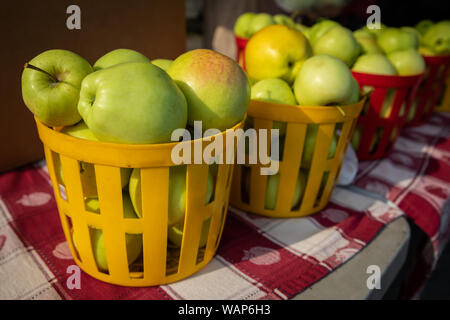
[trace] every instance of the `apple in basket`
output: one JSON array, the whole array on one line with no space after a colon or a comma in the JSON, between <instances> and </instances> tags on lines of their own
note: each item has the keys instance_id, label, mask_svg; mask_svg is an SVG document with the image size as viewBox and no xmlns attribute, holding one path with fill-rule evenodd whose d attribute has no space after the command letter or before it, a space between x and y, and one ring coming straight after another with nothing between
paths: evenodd
<instances>
[{"instance_id":1,"label":"apple in basket","mask_svg":"<svg viewBox=\"0 0 450 320\"><path fill-rule=\"evenodd\" d=\"M182 240L183 234L184 223L179 223L175 225L168 228L168 238L170 242L171 243L176 247L180 248L182 244ZM209 219L208 219L204 221L202 226L200 239L199 246L200 248L205 246L207 242L208 238L208 234L211 220Z\"/></svg>"},{"instance_id":2,"label":"apple in basket","mask_svg":"<svg viewBox=\"0 0 450 320\"><path fill-rule=\"evenodd\" d=\"M280 181L280 174L279 173L267 176L266 192L265 201L265 209L273 210L276 206L276 202L277 198L279 185ZM301 170L300 170L295 188L293 199L291 205L291 209L295 208L299 204L301 197L303 194L307 183L306 174ZM250 176L247 177L249 180Z\"/></svg>"},{"instance_id":3,"label":"apple in basket","mask_svg":"<svg viewBox=\"0 0 450 320\"><path fill-rule=\"evenodd\" d=\"M445 55L450 53L450 20L445 20L437 23L429 27L426 31L423 36L423 42L424 46L430 49L434 54L439 55Z\"/></svg>"},{"instance_id":4,"label":"apple in basket","mask_svg":"<svg viewBox=\"0 0 450 320\"><path fill-rule=\"evenodd\" d=\"M277 14L273 16L273 20L276 24L283 25L287 26L291 28L295 28L296 27L296 23L294 22L292 18L284 14Z\"/></svg>"},{"instance_id":5,"label":"apple in basket","mask_svg":"<svg viewBox=\"0 0 450 320\"><path fill-rule=\"evenodd\" d=\"M251 36L255 34L255 33L268 26L275 24L275 22L273 18L270 14L264 13L257 13L251 20L248 27L248 34Z\"/></svg>"},{"instance_id":6,"label":"apple in basket","mask_svg":"<svg viewBox=\"0 0 450 320\"><path fill-rule=\"evenodd\" d=\"M377 53L371 54L364 54L359 56L352 68L353 71L364 73L386 75L397 75L397 71L391 61L383 54Z\"/></svg>"},{"instance_id":7,"label":"apple in basket","mask_svg":"<svg viewBox=\"0 0 450 320\"><path fill-rule=\"evenodd\" d=\"M27 107L40 121L49 126L61 126L72 125L80 121L81 118L78 112L77 107L81 83L84 77L94 71L87 61L75 53L65 50L54 49L43 52L26 64L22 74L22 95L24 102Z\"/></svg>"},{"instance_id":8,"label":"apple in basket","mask_svg":"<svg viewBox=\"0 0 450 320\"><path fill-rule=\"evenodd\" d=\"M353 34L356 40L360 46L361 48L361 53L363 54L378 53L383 53L382 49L377 44L375 35L366 30L362 29L358 29L353 32Z\"/></svg>"},{"instance_id":9,"label":"apple in basket","mask_svg":"<svg viewBox=\"0 0 450 320\"><path fill-rule=\"evenodd\" d=\"M245 52L245 63L248 76L257 81L270 78L280 78L292 84L304 61L311 56L312 52L311 46L306 38L301 32L283 25L271 25L261 30L250 38L247 44Z\"/></svg>"},{"instance_id":10,"label":"apple in basket","mask_svg":"<svg viewBox=\"0 0 450 320\"><path fill-rule=\"evenodd\" d=\"M165 71L167 71L169 68L173 61L169 59L155 59L151 61L151 63L159 67Z\"/></svg>"},{"instance_id":11,"label":"apple in basket","mask_svg":"<svg viewBox=\"0 0 450 320\"><path fill-rule=\"evenodd\" d=\"M387 57L392 63L396 69L399 75L403 76L414 75L419 74L425 71L426 66L425 61L421 54L417 50L413 49L405 49L407 50L396 51L388 54Z\"/></svg>"},{"instance_id":12,"label":"apple in basket","mask_svg":"<svg viewBox=\"0 0 450 320\"><path fill-rule=\"evenodd\" d=\"M239 16L234 25L234 34L239 37L244 38L248 38L251 36L250 31L250 25L252 20L255 16L256 14L252 12L248 12Z\"/></svg>"},{"instance_id":13,"label":"apple in basket","mask_svg":"<svg viewBox=\"0 0 450 320\"><path fill-rule=\"evenodd\" d=\"M336 26L340 26L341 25L337 22L332 20L326 19L323 20L318 22L313 25L310 29L308 33L309 33L309 38L311 45L314 45L317 39L318 39L330 29Z\"/></svg>"},{"instance_id":14,"label":"apple in basket","mask_svg":"<svg viewBox=\"0 0 450 320\"><path fill-rule=\"evenodd\" d=\"M340 59L346 63L349 67L353 64L360 53L360 47L352 32L348 29L341 26L334 26L327 31L316 40L312 45L313 51L315 55L324 54L328 54L336 57Z\"/></svg>"},{"instance_id":15,"label":"apple in basket","mask_svg":"<svg viewBox=\"0 0 450 320\"><path fill-rule=\"evenodd\" d=\"M251 99L256 100L267 102L275 103L292 105L296 105L296 100L293 92L290 86L283 80L274 78L276 79L267 79L261 80L254 84L251 89ZM273 125L273 129L279 129L279 135L282 136L286 133L286 125L287 124L275 121Z\"/></svg>"},{"instance_id":16,"label":"apple in basket","mask_svg":"<svg viewBox=\"0 0 450 320\"><path fill-rule=\"evenodd\" d=\"M107 53L101 57L94 63L93 67L94 71L100 70L106 68L119 64L127 62L145 62L150 63L150 60L144 55L134 50L121 48L123 49L116 49Z\"/></svg>"},{"instance_id":17,"label":"apple in basket","mask_svg":"<svg viewBox=\"0 0 450 320\"><path fill-rule=\"evenodd\" d=\"M168 197L169 201L168 210L168 225L172 226L183 222L186 210L186 165L174 166L169 169L169 184ZM132 172L129 183L129 193L134 208L138 216L142 218L142 206L141 183L140 169L135 168ZM205 198L205 203L209 202L212 196L214 185L214 180L211 174L209 173L206 183L207 187Z\"/></svg>"},{"instance_id":18,"label":"apple in basket","mask_svg":"<svg viewBox=\"0 0 450 320\"><path fill-rule=\"evenodd\" d=\"M78 110L88 127L99 140L108 142L142 144L170 142L172 131L178 128L185 128L187 119L187 104L184 95L174 82L165 71L148 62L129 62L112 66L95 72L85 77L82 82Z\"/></svg>"},{"instance_id":19,"label":"apple in basket","mask_svg":"<svg viewBox=\"0 0 450 320\"><path fill-rule=\"evenodd\" d=\"M294 84L294 91L297 102L301 105L308 106L344 105L349 100L354 93L355 87L354 79L347 65L341 60L330 55L322 54L311 57L305 61L296 78Z\"/></svg>"},{"instance_id":20,"label":"apple in basket","mask_svg":"<svg viewBox=\"0 0 450 320\"><path fill-rule=\"evenodd\" d=\"M306 60L296 78L294 85L294 93L300 105L311 106L346 105L356 103L359 99L359 85L352 75L346 64L341 60L335 57L328 55L317 55ZM302 157L302 168L309 168L311 164L319 126L311 124L307 129ZM337 137L335 133L332 138L328 155L329 158L334 156L337 145Z\"/></svg>"},{"instance_id":21,"label":"apple in basket","mask_svg":"<svg viewBox=\"0 0 450 320\"><path fill-rule=\"evenodd\" d=\"M80 162L80 174L84 197L97 197L97 189L96 182L94 165L89 163L84 162ZM98 141L98 140L89 129L84 122L85 121L80 121L79 123L73 126L68 126L63 128L61 132L77 138L89 140L94 141ZM128 168L120 168L122 189L127 185L131 174L132 169ZM58 180L65 186L65 182L61 164L60 163L59 156L57 162L56 172L58 176Z\"/></svg>"},{"instance_id":22,"label":"apple in basket","mask_svg":"<svg viewBox=\"0 0 450 320\"><path fill-rule=\"evenodd\" d=\"M415 26L415 29L423 36L426 32L434 23L432 20L427 19L419 21Z\"/></svg>"},{"instance_id":23,"label":"apple in basket","mask_svg":"<svg viewBox=\"0 0 450 320\"><path fill-rule=\"evenodd\" d=\"M104 272L108 271L108 266L103 235L102 229L89 228L89 231L95 260L99 270ZM125 238L128 263L129 264L133 263L140 255L142 251L142 237L139 235L126 233ZM124 218L129 219L133 219L137 218L135 213L129 196L124 193L122 196L123 198L123 202ZM100 204L97 198L86 199L85 203L86 209L91 212L100 213ZM77 245L77 234L74 232L72 236L75 249L78 250Z\"/></svg>"},{"instance_id":24,"label":"apple in basket","mask_svg":"<svg viewBox=\"0 0 450 320\"><path fill-rule=\"evenodd\" d=\"M185 95L188 107L188 124L193 126L195 121L202 121L202 128L205 130L212 128L222 131L232 127L244 118L250 98L250 86L247 78L241 67L233 60L219 53L206 49L196 49L185 53L177 57L172 63L167 72L172 78Z\"/></svg>"},{"instance_id":25,"label":"apple in basket","mask_svg":"<svg viewBox=\"0 0 450 320\"><path fill-rule=\"evenodd\" d=\"M377 42L378 44L386 54L396 51L404 50L412 48L417 49L419 44L418 39L416 35L403 29L399 28L387 28L381 32L381 33L377 38Z\"/></svg>"}]
</instances>

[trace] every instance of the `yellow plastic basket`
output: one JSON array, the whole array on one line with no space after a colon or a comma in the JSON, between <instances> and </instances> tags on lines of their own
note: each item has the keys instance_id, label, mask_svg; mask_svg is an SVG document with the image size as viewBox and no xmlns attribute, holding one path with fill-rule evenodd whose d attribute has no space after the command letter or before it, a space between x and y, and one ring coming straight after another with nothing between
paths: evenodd
<instances>
[{"instance_id":1,"label":"yellow plastic basket","mask_svg":"<svg viewBox=\"0 0 450 320\"><path fill-rule=\"evenodd\" d=\"M251 100L247 117L253 120L253 126L256 130L273 128L274 121L286 123L286 133L284 137L284 148L280 145L280 151L284 154L279 160L279 176L275 205L268 208L266 201L266 187L271 176L260 174L261 164L241 165L235 166L230 198L230 204L239 209L268 217L279 218L299 217L312 214L322 209L328 202L337 179L345 155L345 151L350 140L357 121L358 116L362 110L365 98L353 105L336 107L328 106L299 106L270 103ZM304 173L304 169L301 169L303 148L307 130L307 126L313 124L318 125L316 141L308 173L305 173L305 184L300 193L300 198L294 206L294 197L299 197L296 188L300 170ZM329 158L329 150L333 137L340 130L336 145L336 149L333 156ZM270 148L270 139L268 139L268 148Z\"/></svg>"},{"instance_id":2,"label":"yellow plastic basket","mask_svg":"<svg viewBox=\"0 0 450 320\"><path fill-rule=\"evenodd\" d=\"M78 139L51 129L36 119L39 135L44 147L49 172L52 182L64 233L75 261L86 273L105 282L127 286L150 286L170 283L187 277L204 267L213 258L219 243L226 216L233 168L234 164L219 164L214 167L215 180L212 199L206 204L207 180L213 166L206 163L187 165L186 172L186 207L181 247L177 248L168 243L168 207L169 169L174 165L171 159L171 150L176 143L145 145L132 145L108 143ZM140 168L142 204L142 216L138 218L124 218L120 168ZM100 213L87 211L80 175L80 162L94 164ZM104 271L99 269L92 246L92 237L90 230L102 230L108 269ZM142 244L140 257L132 264L128 264L127 253L126 235L141 236ZM224 138L228 130L209 138L182 142L191 145L200 142L202 150L218 137L222 135L224 148L235 148L235 140L230 142ZM206 245L200 246L203 223L210 218ZM57 166L58 160L61 164L65 183L65 192L61 192L61 186L58 179ZM242 122L229 130L241 129ZM74 231L77 235L75 245L72 235Z\"/></svg>"}]
</instances>

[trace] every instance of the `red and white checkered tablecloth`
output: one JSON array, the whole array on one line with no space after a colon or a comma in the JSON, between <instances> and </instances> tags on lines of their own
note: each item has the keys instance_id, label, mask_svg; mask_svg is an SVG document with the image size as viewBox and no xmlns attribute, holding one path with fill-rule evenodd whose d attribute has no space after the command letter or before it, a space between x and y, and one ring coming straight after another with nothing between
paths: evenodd
<instances>
[{"instance_id":1,"label":"red and white checkered tablecloth","mask_svg":"<svg viewBox=\"0 0 450 320\"><path fill-rule=\"evenodd\" d=\"M450 223L450 113L434 113L429 122L420 126L403 129L389 156L380 160L360 163L355 183L359 187L378 194L394 203L422 229L429 237L432 244L435 261L449 237Z\"/></svg>"},{"instance_id":2,"label":"red and white checkered tablecloth","mask_svg":"<svg viewBox=\"0 0 450 320\"><path fill-rule=\"evenodd\" d=\"M0 298L9 299L289 299L330 273L365 247L385 225L403 214L397 208L345 189L337 188L333 194L332 201L323 211L310 217L291 219L270 219L246 213L230 208L220 245L216 256L204 269L187 279L168 285L144 288L134 288L111 285L97 280L81 272L81 289L70 289L66 282L72 274L69 267L74 264L62 231L50 182L44 161L36 164L2 174L0 180Z\"/></svg>"}]
</instances>

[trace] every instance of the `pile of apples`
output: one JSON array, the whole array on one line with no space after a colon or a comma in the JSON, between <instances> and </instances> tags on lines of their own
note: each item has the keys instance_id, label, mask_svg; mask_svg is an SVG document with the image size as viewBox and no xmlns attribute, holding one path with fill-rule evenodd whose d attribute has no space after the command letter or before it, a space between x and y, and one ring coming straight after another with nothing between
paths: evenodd
<instances>
[{"instance_id":1,"label":"pile of apples","mask_svg":"<svg viewBox=\"0 0 450 320\"><path fill-rule=\"evenodd\" d=\"M309 39L300 31L287 25L273 24L263 28L252 36L247 43L245 51L245 61L246 71L251 84L251 99L272 103L302 106L325 106L348 105L353 104L359 101L359 87L357 82L354 78L348 65L341 59L335 55L320 53L314 55L314 49ZM298 205L305 188L307 178L311 163L319 125L310 124L307 129L300 171L292 204L292 209ZM265 204L266 209L274 209L280 176L276 174L267 177L267 182ZM284 138L286 131L286 123L274 121L273 129L279 129L280 139L280 150L282 150ZM338 137L336 132L332 139L327 157L332 158L336 151ZM249 183L249 174L243 184L244 194L248 193Z\"/></svg>"},{"instance_id":2,"label":"pile of apples","mask_svg":"<svg viewBox=\"0 0 450 320\"><path fill-rule=\"evenodd\" d=\"M82 139L127 144L154 144L171 142L171 134L175 129L192 127L195 121L202 121L202 130L213 128L223 131L239 123L245 116L250 98L250 88L246 75L239 65L231 59L212 50L200 49L189 51L172 60L164 59L150 60L139 52L128 49L117 49L102 56L92 65L76 53L66 50L55 49L41 53L26 64L22 74L22 93L25 104L35 117L48 126L58 129L61 133ZM170 167L169 181L168 238L172 246L180 247L182 237L186 207L186 166ZM121 168L124 218L142 218L140 169ZM80 162L80 174L87 211L99 213L100 209L96 185L94 165L90 163ZM108 271L102 231L89 228L95 257L99 270ZM142 236L126 234L128 262L133 263L142 251ZM213 191L214 177L208 174L206 202L210 201ZM59 184L65 185L64 175L58 159L56 171ZM205 246L209 220L204 222L200 246ZM75 246L77 234L73 234Z\"/></svg>"},{"instance_id":3,"label":"pile of apples","mask_svg":"<svg viewBox=\"0 0 450 320\"><path fill-rule=\"evenodd\" d=\"M427 56L446 55L450 54L450 20L446 20L440 21L436 23L430 20L423 20L416 24L415 29L418 33L419 39L419 50L423 55Z\"/></svg>"},{"instance_id":4,"label":"pile of apples","mask_svg":"<svg viewBox=\"0 0 450 320\"><path fill-rule=\"evenodd\" d=\"M262 13L246 12L238 17L234 25L234 34L241 38L247 39L254 35L258 31L267 26L275 24L288 26L288 27L296 29L300 31L304 30L305 27L301 24L296 22L290 17L286 15L282 14L271 15L267 13Z\"/></svg>"},{"instance_id":5,"label":"pile of apples","mask_svg":"<svg viewBox=\"0 0 450 320\"><path fill-rule=\"evenodd\" d=\"M245 49L245 65L252 87L251 98L256 99L287 104L310 105L350 104L358 101L360 89L363 94L369 93L374 88L367 86L360 88L354 79L349 75L349 71L371 74L409 76L423 73L427 67L422 54L447 54L450 49L450 21L444 21L434 24L428 20L420 22L415 28L411 27L392 28L381 24L380 28L364 27L354 31L344 27L334 20L322 19L310 27L294 22L291 18L281 15L271 17L266 14L257 14L250 12L240 16L235 23L234 30L236 35L242 37L250 37ZM380 117L388 117L392 109L395 90L388 90L381 112ZM312 61L329 61L330 65L326 68L326 72L320 73L318 68L313 66ZM353 138L353 145L357 150L361 135L361 128L357 126ZM376 135L371 144L371 149L375 148L380 139L380 135ZM413 119L415 112L414 105L407 114L407 119ZM344 63L347 68L336 62L331 58L336 58ZM404 104L400 112L401 117L405 111ZM391 141L396 135L395 129L391 137ZM265 24L260 23L264 16Z\"/></svg>"}]
</instances>

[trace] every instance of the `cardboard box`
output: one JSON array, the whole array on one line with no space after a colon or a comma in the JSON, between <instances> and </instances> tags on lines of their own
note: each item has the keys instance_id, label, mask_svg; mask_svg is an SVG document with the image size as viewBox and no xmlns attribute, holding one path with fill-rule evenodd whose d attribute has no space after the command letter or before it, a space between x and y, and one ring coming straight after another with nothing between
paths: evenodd
<instances>
[{"instance_id":1,"label":"cardboard box","mask_svg":"<svg viewBox=\"0 0 450 320\"><path fill-rule=\"evenodd\" d=\"M85 0L79 1L35 1L5 0L0 3L0 38L2 42L0 53L0 95L1 99L0 112L0 173L43 158L43 149L38 137L33 116L23 103L21 92L21 75L24 64L43 51L57 48L70 50L79 54L93 64L101 55L118 48L129 48L139 51L151 59L158 58L175 58L186 50L186 30L184 0L165 0L155 1L141 0L119 1L98 0L94 1ZM67 14L67 8L73 4L79 5L81 16L81 29L68 30L66 22L73 12Z\"/></svg>"}]
</instances>

